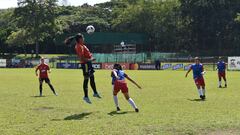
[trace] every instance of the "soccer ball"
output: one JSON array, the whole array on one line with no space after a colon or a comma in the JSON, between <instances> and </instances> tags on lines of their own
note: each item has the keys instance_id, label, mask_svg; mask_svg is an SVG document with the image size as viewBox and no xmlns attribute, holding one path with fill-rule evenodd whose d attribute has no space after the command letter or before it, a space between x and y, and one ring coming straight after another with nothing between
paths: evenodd
<instances>
[{"instance_id":1,"label":"soccer ball","mask_svg":"<svg viewBox=\"0 0 240 135\"><path fill-rule=\"evenodd\" d=\"M87 26L86 31L88 34L92 34L96 31L95 30L94 26L90 25L88 26Z\"/></svg>"}]
</instances>

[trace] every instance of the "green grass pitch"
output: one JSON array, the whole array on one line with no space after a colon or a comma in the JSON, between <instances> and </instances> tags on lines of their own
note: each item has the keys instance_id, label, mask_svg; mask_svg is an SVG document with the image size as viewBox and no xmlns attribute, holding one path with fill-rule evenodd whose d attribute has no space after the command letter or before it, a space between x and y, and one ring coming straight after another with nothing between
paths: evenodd
<instances>
[{"instance_id":1,"label":"green grass pitch","mask_svg":"<svg viewBox=\"0 0 240 135\"><path fill-rule=\"evenodd\" d=\"M90 105L82 101L83 94L82 85L82 70L65 70L53 69L50 75L51 81L60 96L54 96L46 84L44 84L43 91L44 97L34 97L39 94L38 87L38 80L34 73L34 69L0 69L0 134L5 135L100 135L164 135L207 134L211 135L240 134L240 72L228 72L227 75L229 88L223 89L217 88L218 83L216 71L208 71L205 75L207 101L194 101L199 97L191 75L187 78L184 77L185 71L126 71L129 75L139 83L143 87L142 91L138 89L133 85L129 83L130 95L134 100L141 111L136 114L120 92L118 96L121 110L119 114L115 113L115 108L112 97L112 88L111 84L110 71L102 70L95 71L97 87L103 98L99 99L93 98L91 88L89 93L93 103Z\"/></svg>"}]
</instances>

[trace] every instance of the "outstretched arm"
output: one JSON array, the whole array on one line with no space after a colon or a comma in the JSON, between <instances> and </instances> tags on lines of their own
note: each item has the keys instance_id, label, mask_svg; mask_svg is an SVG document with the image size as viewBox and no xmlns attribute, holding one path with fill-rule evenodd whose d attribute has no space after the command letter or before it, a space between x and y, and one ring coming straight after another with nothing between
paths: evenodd
<instances>
[{"instance_id":1,"label":"outstretched arm","mask_svg":"<svg viewBox=\"0 0 240 135\"><path fill-rule=\"evenodd\" d=\"M140 90L141 88L141 86L139 85L133 80L128 76L126 74L126 78L131 82L136 85Z\"/></svg>"},{"instance_id":2,"label":"outstretched arm","mask_svg":"<svg viewBox=\"0 0 240 135\"><path fill-rule=\"evenodd\" d=\"M37 77L38 75L38 66L35 70L35 73Z\"/></svg>"},{"instance_id":3,"label":"outstretched arm","mask_svg":"<svg viewBox=\"0 0 240 135\"><path fill-rule=\"evenodd\" d=\"M49 67L48 69L48 73L51 73L51 69Z\"/></svg>"},{"instance_id":4,"label":"outstretched arm","mask_svg":"<svg viewBox=\"0 0 240 135\"><path fill-rule=\"evenodd\" d=\"M206 72L204 69L203 65L202 67L202 71L201 73L203 76Z\"/></svg>"},{"instance_id":5,"label":"outstretched arm","mask_svg":"<svg viewBox=\"0 0 240 135\"><path fill-rule=\"evenodd\" d=\"M75 37L76 36L71 36L67 38L66 38L64 42L66 45L70 45L71 43Z\"/></svg>"},{"instance_id":6,"label":"outstretched arm","mask_svg":"<svg viewBox=\"0 0 240 135\"><path fill-rule=\"evenodd\" d=\"M186 77L187 77L189 73L192 69L191 67L187 72L185 76Z\"/></svg>"}]
</instances>

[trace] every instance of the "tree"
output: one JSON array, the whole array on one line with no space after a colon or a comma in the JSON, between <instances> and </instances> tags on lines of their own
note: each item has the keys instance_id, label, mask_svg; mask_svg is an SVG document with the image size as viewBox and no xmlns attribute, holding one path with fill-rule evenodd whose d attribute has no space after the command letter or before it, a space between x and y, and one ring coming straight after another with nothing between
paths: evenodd
<instances>
[{"instance_id":1,"label":"tree","mask_svg":"<svg viewBox=\"0 0 240 135\"><path fill-rule=\"evenodd\" d=\"M28 32L27 34L27 31L22 29L21 30L13 31L12 32L8 37L6 41L7 44L11 46L16 46L20 47L19 46L22 48L23 46L24 50L24 52L26 56L27 45L29 44L33 44L34 42L31 38L27 38L30 36Z\"/></svg>"},{"instance_id":2,"label":"tree","mask_svg":"<svg viewBox=\"0 0 240 135\"><path fill-rule=\"evenodd\" d=\"M30 38L34 40L36 47L36 57L38 57L39 53L39 42L44 40L45 38L50 37L54 34L55 26L55 12L57 4L57 0L18 0L18 5L19 7L14 10L14 15L16 19L17 25L20 30L24 30L28 33L29 37L27 38Z\"/></svg>"},{"instance_id":3,"label":"tree","mask_svg":"<svg viewBox=\"0 0 240 135\"><path fill-rule=\"evenodd\" d=\"M65 7L60 7L59 10L59 15L56 20L57 20L58 27L59 27L61 31L68 33L74 33L81 32L85 32L87 26L90 25L94 25L94 28L95 26L97 32L108 31L110 30L111 15L111 11L110 11L107 9L102 8L98 6L93 6L86 4L85 4L80 7L73 7L69 6Z\"/></svg>"},{"instance_id":4,"label":"tree","mask_svg":"<svg viewBox=\"0 0 240 135\"><path fill-rule=\"evenodd\" d=\"M6 41L8 37L11 33L11 31L15 29L16 27L14 23L12 18L11 17L13 13L13 9L8 9L4 10L0 10L0 53L4 54L4 51L6 51L7 44Z\"/></svg>"},{"instance_id":5,"label":"tree","mask_svg":"<svg viewBox=\"0 0 240 135\"><path fill-rule=\"evenodd\" d=\"M192 56L201 54L206 55L238 55L240 52L240 0L112 0L108 2L97 4L93 6L86 4L79 6L67 6L67 0L60 0L61 7L56 5L57 0L18 0L19 7L15 9L0 10L0 51L5 52L16 46L23 46L31 48L36 44L36 52L38 55L38 46L44 44L46 47L40 46L40 52L59 53L67 52L64 48L63 43L55 42L56 37L62 37L66 35L81 32L85 32L87 25L94 25L96 32L129 32L144 33L149 36L149 43L152 47L146 46L141 46L141 50L146 51L147 48L151 51L178 52L183 52L187 53L192 52ZM22 51L22 47L18 47L18 52ZM9 49L7 45L9 43Z\"/></svg>"},{"instance_id":6,"label":"tree","mask_svg":"<svg viewBox=\"0 0 240 135\"><path fill-rule=\"evenodd\" d=\"M182 15L187 22L189 22L188 28L191 33L191 37L189 37L195 46L196 50L206 50L206 52L211 52L208 50L212 50L211 54L220 55L226 55L225 51L233 48L236 43L236 39L238 39L239 35L237 31L239 31L234 20L237 14L240 9L240 1L238 0L184 0L180 0L181 4L181 9Z\"/></svg>"}]
</instances>

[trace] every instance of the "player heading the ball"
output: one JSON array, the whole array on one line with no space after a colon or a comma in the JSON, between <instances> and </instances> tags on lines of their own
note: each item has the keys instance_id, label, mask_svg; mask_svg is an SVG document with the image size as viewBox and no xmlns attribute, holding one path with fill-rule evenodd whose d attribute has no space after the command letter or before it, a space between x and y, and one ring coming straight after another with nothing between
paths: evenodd
<instances>
[{"instance_id":1,"label":"player heading the ball","mask_svg":"<svg viewBox=\"0 0 240 135\"><path fill-rule=\"evenodd\" d=\"M195 64L192 64L186 74L185 76L186 78L191 70L193 71L193 78L194 80L199 93L200 98L203 100L205 100L206 96L205 95L205 84L203 74L204 76L205 72L203 66L200 62L200 59L197 57L195 57Z\"/></svg>"},{"instance_id":2,"label":"player heading the ball","mask_svg":"<svg viewBox=\"0 0 240 135\"><path fill-rule=\"evenodd\" d=\"M65 40L65 44L68 45L69 45L74 39L76 43L75 45L75 49L76 53L80 60L80 62L82 69L84 78L83 85L84 95L83 100L88 103L91 104L91 102L88 96L88 83L90 78L90 84L94 93L93 96L94 97L101 98L97 91L96 86L94 74L94 69L91 62L95 60L92 55L86 45L85 47L84 40L84 36L80 33L77 34L77 35L69 37Z\"/></svg>"}]
</instances>

